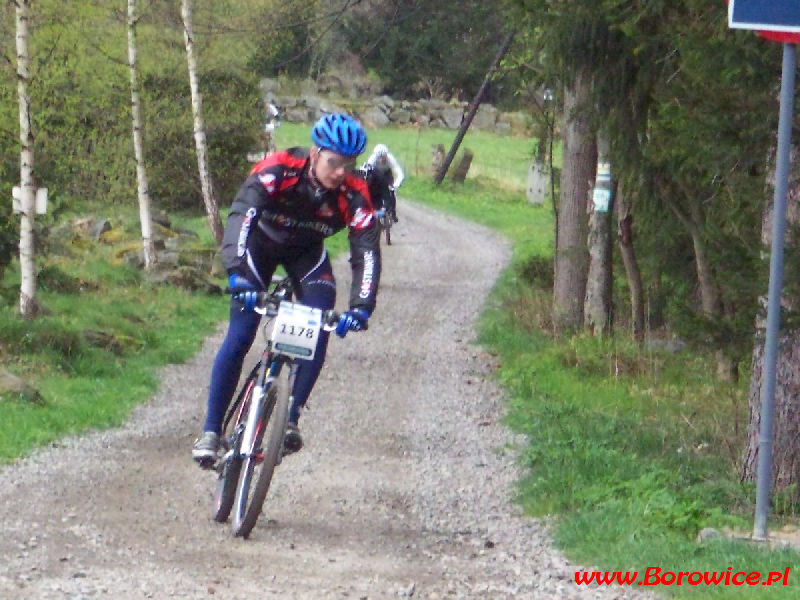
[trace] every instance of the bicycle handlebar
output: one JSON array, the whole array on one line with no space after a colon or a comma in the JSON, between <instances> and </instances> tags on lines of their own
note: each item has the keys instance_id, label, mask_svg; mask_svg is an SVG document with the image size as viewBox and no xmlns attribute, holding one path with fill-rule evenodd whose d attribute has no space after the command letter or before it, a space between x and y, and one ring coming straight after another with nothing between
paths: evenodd
<instances>
[{"instance_id":1,"label":"bicycle handlebar","mask_svg":"<svg viewBox=\"0 0 800 600\"><path fill-rule=\"evenodd\" d=\"M274 286L271 291L261 291L257 293L257 301L254 310L261 314L271 318L277 315L280 303L285 300L291 301L292 295L292 285L289 278L273 275L271 282ZM332 309L322 311L322 329L326 331L331 331L335 330L341 314ZM231 294L234 293L230 288L226 288L224 293Z\"/></svg>"}]
</instances>

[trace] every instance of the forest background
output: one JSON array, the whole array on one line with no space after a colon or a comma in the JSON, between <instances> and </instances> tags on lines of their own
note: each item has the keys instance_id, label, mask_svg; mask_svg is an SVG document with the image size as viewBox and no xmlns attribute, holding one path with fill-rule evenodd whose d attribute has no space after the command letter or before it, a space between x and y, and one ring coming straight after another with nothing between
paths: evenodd
<instances>
[{"instance_id":1,"label":"forest background","mask_svg":"<svg viewBox=\"0 0 800 600\"><path fill-rule=\"evenodd\" d=\"M533 514L567 514L558 539L581 559L627 568L632 555L658 565L677 564L689 550L698 563L767 571L797 559L727 542L697 546L695 536L703 528L741 532L753 506L753 435L760 385L758 321L768 274L766 257L780 66L780 46L726 27L724 3L700 0L669 2L524 0L495 3L404 0L281 3L264 0L194 1L195 36L212 181L224 207L242 180L243 157L258 145L264 119L260 82L266 76L290 83L334 75L396 98L474 99L498 48L511 32L514 40L483 97L504 110L526 110L537 125L536 137L522 140L528 154L510 155L511 167L477 165L464 186L434 185L423 169L411 171L406 194L479 219L491 219L516 242L515 260L485 317L483 339L502 357L500 375L510 391L512 425L532 434L525 459L531 478L521 484L520 499ZM61 433L120 419L129 402L101 410L89 403L65 422L66 406L82 397L121 392L109 381L123 358L137 389L148 390L152 365L185 358L199 332L224 318L216 302L152 286L133 268L64 233L61 224L94 213L123 222L128 241L136 239L136 165L133 161L125 12L123 4L100 0L40 1L32 4L30 88L37 182L50 190L48 213L36 219L38 277L50 315L32 322L16 318L18 217L11 212L11 189L19 180L19 137L13 1L0 7L4 76L0 78L0 196L0 269L4 315L0 330L2 366L37 389L33 402L2 400L6 460L54 437L40 425L46 413ZM179 2L139 1L137 29L146 158L153 207L196 233L197 254L213 252L213 241L204 224ZM588 260L584 254L589 225L587 202L599 155L614 166L620 248L607 262L611 274L609 319L600 327L584 328L583 310ZM523 171L532 160L552 164L555 195L546 219L525 203ZM772 511L789 524L798 509L797 468L777 467ZM790 209L786 280L786 342L792 349L797 278L794 209ZM89 323L74 308L102 297L124 287L99 322ZM408 165L422 135L419 130L387 134ZM567 278L558 263L565 255L583 275L583 284ZM424 141L449 144L454 132L432 132ZM161 332L140 333L148 319L163 319ZM786 396L800 365L787 361ZM302 136L287 125L280 133L302 144ZM27 414L40 428L20 428ZM47 380L56 370L72 382ZM497 141L472 137L489 149ZM98 360L97 348L116 359ZM154 353L139 364L130 357Z\"/></svg>"}]
</instances>

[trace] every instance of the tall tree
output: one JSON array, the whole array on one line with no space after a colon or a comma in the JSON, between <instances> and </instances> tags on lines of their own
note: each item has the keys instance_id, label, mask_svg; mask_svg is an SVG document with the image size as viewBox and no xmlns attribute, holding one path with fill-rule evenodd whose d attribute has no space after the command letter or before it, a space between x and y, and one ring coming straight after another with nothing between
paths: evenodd
<instances>
[{"instance_id":1,"label":"tall tree","mask_svg":"<svg viewBox=\"0 0 800 600\"><path fill-rule=\"evenodd\" d=\"M614 201L617 217L618 237L621 258L625 269L629 292L629 298L631 309L631 332L636 340L641 342L644 338L645 326L644 293L641 272L636 255L633 237L634 237L633 218L624 186L618 183Z\"/></svg>"},{"instance_id":2,"label":"tall tree","mask_svg":"<svg viewBox=\"0 0 800 600\"><path fill-rule=\"evenodd\" d=\"M666 51L661 62L666 71L652 89L647 125L647 147L642 150L639 165L639 189L647 200L638 204L639 225L648 229L648 235L640 237L659 255L673 332L716 353L718 378L731 381L737 379L739 362L751 349L752 324L763 271L758 259L759 229L766 160L777 107L773 96L775 67L767 67L765 52L749 39L730 33L724 19L724 10L699 0L683 0L681 14L669 13L662 16L671 25L659 34Z\"/></svg>"},{"instance_id":3,"label":"tall tree","mask_svg":"<svg viewBox=\"0 0 800 600\"><path fill-rule=\"evenodd\" d=\"M495 48L508 28L508 20L503 11L502 2L492 3L479 0L442 0L435 2L424 0L363 0L353 3L353 9L346 17L342 33L345 42L360 59L365 68L378 74L385 83L385 92L396 96L413 97L422 95L433 97L472 96L471 91L479 88L492 56L485 53L486 48ZM497 85L487 95L487 100L494 103L503 90Z\"/></svg>"},{"instance_id":4,"label":"tall tree","mask_svg":"<svg viewBox=\"0 0 800 600\"><path fill-rule=\"evenodd\" d=\"M598 157L596 179L592 194L588 227L589 232L587 245L589 258L586 293L584 304L584 325L589 332L596 336L605 335L612 331L612 251L611 218L613 195L615 186L612 177L608 141L602 130L597 137Z\"/></svg>"},{"instance_id":5,"label":"tall tree","mask_svg":"<svg viewBox=\"0 0 800 600\"><path fill-rule=\"evenodd\" d=\"M144 157L141 113L140 108L136 45L136 27L137 21L135 0L128 0L127 24L128 38L128 59L130 71L131 103L132 127L137 176L137 194L143 245L144 263L146 269L152 269L158 261L153 238L150 205L149 187Z\"/></svg>"},{"instance_id":6,"label":"tall tree","mask_svg":"<svg viewBox=\"0 0 800 600\"><path fill-rule=\"evenodd\" d=\"M596 90L607 75L607 67L617 61L616 36L606 20L606 11L598 10L597 3L586 0L520 0L522 19L535 29L542 54L548 58L547 74L556 76L564 87L564 103L562 135L563 159L558 206L556 210L554 264L553 324L556 331L566 332L584 327L584 306L588 271L588 251L587 244L589 193L595 178L597 151L595 136L600 120ZM602 265L601 271L609 267Z\"/></svg>"},{"instance_id":7,"label":"tall tree","mask_svg":"<svg viewBox=\"0 0 800 600\"><path fill-rule=\"evenodd\" d=\"M34 160L34 141L28 87L30 79L29 28L31 13L31 0L16 0L16 40L17 62L17 84L19 107L19 138L21 145L20 160L21 218L19 252L21 281L19 305L21 315L25 318L32 318L37 313L36 294L36 276L34 266L34 251L35 185L33 176Z\"/></svg>"},{"instance_id":8,"label":"tall tree","mask_svg":"<svg viewBox=\"0 0 800 600\"><path fill-rule=\"evenodd\" d=\"M184 37L188 67L192 102L195 146L196 150L198 169L205 209L210 229L218 245L222 243L223 231L217 200L214 191L207 159L207 147L202 108L202 95L199 88L197 72L197 63L194 50L193 15L193 0L182 0L181 7L181 13L184 26Z\"/></svg>"},{"instance_id":9,"label":"tall tree","mask_svg":"<svg viewBox=\"0 0 800 600\"><path fill-rule=\"evenodd\" d=\"M575 72L565 91L563 137L563 158L556 237L554 264L553 322L556 332L573 331L583 326L583 312L587 278L588 256L587 242L588 224L587 210L591 185L595 177L597 151L590 120L585 109L590 99L591 72L582 69Z\"/></svg>"}]
</instances>

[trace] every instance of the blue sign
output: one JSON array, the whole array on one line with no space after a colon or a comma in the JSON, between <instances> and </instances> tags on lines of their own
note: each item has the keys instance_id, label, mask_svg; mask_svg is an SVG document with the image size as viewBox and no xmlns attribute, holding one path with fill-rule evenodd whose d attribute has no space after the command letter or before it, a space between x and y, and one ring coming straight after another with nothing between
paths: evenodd
<instances>
[{"instance_id":1,"label":"blue sign","mask_svg":"<svg viewBox=\"0 0 800 600\"><path fill-rule=\"evenodd\" d=\"M789 32L800 32L800 0L729 0L729 26L733 28L768 31Z\"/></svg>"}]
</instances>

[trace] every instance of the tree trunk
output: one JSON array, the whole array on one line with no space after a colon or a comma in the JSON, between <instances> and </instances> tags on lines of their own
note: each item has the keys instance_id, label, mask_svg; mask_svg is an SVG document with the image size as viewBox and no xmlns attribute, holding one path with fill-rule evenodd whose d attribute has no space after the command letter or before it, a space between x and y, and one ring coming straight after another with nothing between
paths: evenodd
<instances>
[{"instance_id":1,"label":"tree trunk","mask_svg":"<svg viewBox=\"0 0 800 600\"><path fill-rule=\"evenodd\" d=\"M589 261L586 292L584 304L584 327L594 336L608 335L612 329L612 261L611 216L614 188L608 154L608 143L598 135L598 156L595 186L593 190L588 227L589 231L587 244Z\"/></svg>"},{"instance_id":2,"label":"tree trunk","mask_svg":"<svg viewBox=\"0 0 800 600\"><path fill-rule=\"evenodd\" d=\"M583 326L583 302L585 297L588 259L587 248L587 209L589 194L595 175L597 153L587 112L583 109L589 101L589 74L577 73L572 85L565 90L563 152L563 162L556 234L557 241L555 250L553 322L555 331L559 333L577 329Z\"/></svg>"},{"instance_id":3,"label":"tree trunk","mask_svg":"<svg viewBox=\"0 0 800 600\"><path fill-rule=\"evenodd\" d=\"M184 36L190 84L194 124L194 135L199 175L207 217L212 234L218 246L221 244L223 236L223 228L207 162L207 147L202 108L202 96L200 92L197 74L197 65L194 53L193 16L193 0L182 0L181 7L181 12L184 25Z\"/></svg>"},{"instance_id":4,"label":"tree trunk","mask_svg":"<svg viewBox=\"0 0 800 600\"><path fill-rule=\"evenodd\" d=\"M780 336L777 342L776 370L771 467L771 490L776 493L790 491L790 497L786 499L793 504L800 501L800 491L793 484L800 483L800 402L800 331L793 324L782 319ZM742 481L756 481L757 473L761 416L761 391L765 367L764 363L767 297L762 297L761 308L755 324L756 332L752 356L749 396L749 415L748 434L742 471ZM797 158L800 154L800 148L792 146L787 198L787 230L786 243L787 249L799 242L793 235L800 221L800 174L797 169ZM774 198L770 193L769 199L762 218L762 241L766 249L771 247ZM796 310L798 300L784 295L781 299L781 310ZM774 186L774 168L770 185ZM786 268L796 268L796 265L787 264Z\"/></svg>"},{"instance_id":5,"label":"tree trunk","mask_svg":"<svg viewBox=\"0 0 800 600\"><path fill-rule=\"evenodd\" d=\"M671 204L671 208L686 228L692 239L702 312L707 317L712 320L720 320L723 316L723 308L718 285L717 285L711 262L708 257L705 244L702 239L702 230L704 226L704 219L697 204L692 204L691 215L685 215L676 204ZM738 378L738 363L722 349L715 351L717 378L722 381L733 382Z\"/></svg>"},{"instance_id":6,"label":"tree trunk","mask_svg":"<svg viewBox=\"0 0 800 600\"><path fill-rule=\"evenodd\" d=\"M701 232L699 227L693 226L690 231L693 246L702 310L705 315L711 318L716 318L721 316L721 307L720 298L712 267L706 251L706 247L701 238Z\"/></svg>"},{"instance_id":7,"label":"tree trunk","mask_svg":"<svg viewBox=\"0 0 800 600\"><path fill-rule=\"evenodd\" d=\"M138 79L135 36L135 30L137 22L135 0L128 0L128 54L130 70L131 102L133 141L135 155L137 176L137 189L142 237L145 269L152 269L157 262L157 258L152 233L152 225L150 208L149 185L145 167L142 136L142 124L138 88Z\"/></svg>"},{"instance_id":8,"label":"tree trunk","mask_svg":"<svg viewBox=\"0 0 800 600\"><path fill-rule=\"evenodd\" d=\"M19 116L19 138L21 143L20 164L20 184L21 194L20 201L21 215L19 253L21 282L19 304L21 316L25 318L32 318L37 314L36 293L36 277L34 263L34 253L35 185L33 177L34 155L34 140L31 128L30 101L27 88L30 79L29 66L30 59L28 46L30 15L30 0L18 0L16 6L16 37Z\"/></svg>"},{"instance_id":9,"label":"tree trunk","mask_svg":"<svg viewBox=\"0 0 800 600\"><path fill-rule=\"evenodd\" d=\"M779 348L777 358L776 383L774 397L773 436L770 489L775 493L780 493L800 480L800 409L798 405L798 390L800 390L800 332L795 330L785 335L781 335L778 342ZM757 473L761 416L761 390L763 378L764 358L764 327L766 319L762 317L758 325L760 334L754 346L752 361L751 380L749 390L749 418L746 449L741 480L756 481ZM791 490L790 503L794 504L800 500L800 490Z\"/></svg>"},{"instance_id":10,"label":"tree trunk","mask_svg":"<svg viewBox=\"0 0 800 600\"><path fill-rule=\"evenodd\" d=\"M644 339L645 325L644 295L641 274L636 257L633 241L633 219L622 184L618 184L615 202L617 212L620 252L626 274L628 284L631 309L631 316L632 332L635 339L640 342Z\"/></svg>"},{"instance_id":11,"label":"tree trunk","mask_svg":"<svg viewBox=\"0 0 800 600\"><path fill-rule=\"evenodd\" d=\"M713 319L721 319L723 315L721 299L709 259L707 255L705 245L701 242L699 231L695 231L692 236L701 300L704 314ZM723 350L719 349L715 353L717 379L730 383L738 380L738 363Z\"/></svg>"}]
</instances>

